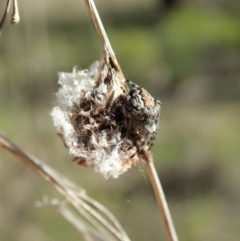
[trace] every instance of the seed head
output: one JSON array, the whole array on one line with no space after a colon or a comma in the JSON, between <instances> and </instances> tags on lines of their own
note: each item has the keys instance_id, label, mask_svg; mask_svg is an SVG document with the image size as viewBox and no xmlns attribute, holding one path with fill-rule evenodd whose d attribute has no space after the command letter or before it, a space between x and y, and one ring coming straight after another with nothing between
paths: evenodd
<instances>
[{"instance_id":1,"label":"seed head","mask_svg":"<svg viewBox=\"0 0 240 241\"><path fill-rule=\"evenodd\" d=\"M95 171L99 172L105 177L117 177L129 168L141 160L141 151L143 146L148 145L146 141L150 141L153 135L148 129L154 129L154 135L156 135L156 127L146 129L148 113L143 113L145 120L141 119L141 113L136 114L136 107L134 112L129 109L132 105L127 84L118 80L116 73L110 64L95 62L87 70L79 70L74 66L72 73L59 73L59 80L60 88L57 93L57 97L59 105L52 109L51 114L56 131L63 141L74 161L81 165L94 167ZM154 118L158 119L160 112L160 104L154 112ZM155 100L149 95L151 100L155 103ZM152 126L156 121L150 121ZM135 117L140 115L140 119ZM155 109L152 105L151 110Z\"/></svg>"}]
</instances>

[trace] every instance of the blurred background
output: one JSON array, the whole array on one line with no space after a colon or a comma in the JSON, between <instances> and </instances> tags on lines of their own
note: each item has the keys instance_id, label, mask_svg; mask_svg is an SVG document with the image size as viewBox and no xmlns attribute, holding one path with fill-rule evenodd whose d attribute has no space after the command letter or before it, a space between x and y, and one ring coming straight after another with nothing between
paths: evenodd
<instances>
[{"instance_id":1,"label":"blurred background","mask_svg":"<svg viewBox=\"0 0 240 241\"><path fill-rule=\"evenodd\" d=\"M172 214L180 240L189 241L211 240L226 241L238 241L240 237L240 0L195 0L150 0L146 1L130 0L103 0L96 3L112 45L126 78L140 84L163 103L159 135L153 150L155 161ZM45 161L87 190L88 194L109 208L118 219L132 240L166 240L166 236L146 171L143 166L137 166L116 179L106 180L91 169L78 168L71 162L71 158L56 134L49 113L55 102L55 93L57 89L58 71L71 72L74 65L86 68L101 55L101 45L83 0L64 1L64 0L41 1L19 0L21 23L12 27L8 16L0 38L0 131L26 151ZM0 239L4 241L48 241L83 240L77 231L55 211L47 208L40 209L35 207L35 202L41 200L43 196L63 199L47 182L30 171L12 155L0 148ZM2 16L5 6L5 1L0 1L0 13Z\"/></svg>"}]
</instances>

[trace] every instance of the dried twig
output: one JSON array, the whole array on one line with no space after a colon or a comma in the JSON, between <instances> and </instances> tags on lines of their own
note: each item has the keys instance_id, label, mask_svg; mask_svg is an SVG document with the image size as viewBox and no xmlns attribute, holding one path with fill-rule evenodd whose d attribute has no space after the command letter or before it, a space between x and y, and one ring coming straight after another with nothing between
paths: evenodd
<instances>
[{"instance_id":1,"label":"dried twig","mask_svg":"<svg viewBox=\"0 0 240 241\"><path fill-rule=\"evenodd\" d=\"M17 0L13 0L13 13L11 19L11 24L13 24L14 25L19 23L20 19L19 13L18 4ZM6 7L2 18L0 24L0 33L1 35L1 31L5 22L7 16L9 12L10 6L12 2L12 0L7 0L6 5Z\"/></svg>"},{"instance_id":2,"label":"dried twig","mask_svg":"<svg viewBox=\"0 0 240 241\"><path fill-rule=\"evenodd\" d=\"M36 202L36 206L39 207L48 207L52 208L57 211L83 235L86 241L92 241L96 240L92 237L96 237L99 240L104 241L105 239L106 238L102 235L103 236L99 236L99 233L95 231L92 227L89 227L89 225L87 225L85 221L76 215L66 206L66 202L60 202L59 200L55 199L53 199L49 201L48 198L44 197L42 202Z\"/></svg>"},{"instance_id":3,"label":"dried twig","mask_svg":"<svg viewBox=\"0 0 240 241\"><path fill-rule=\"evenodd\" d=\"M2 28L4 24L4 23L9 11L11 3L11 0L7 0L6 7L2 18L0 24L0 35L1 33Z\"/></svg>"},{"instance_id":4,"label":"dried twig","mask_svg":"<svg viewBox=\"0 0 240 241\"><path fill-rule=\"evenodd\" d=\"M26 165L45 179L55 187L60 193L66 197L67 201L73 205L81 215L91 223L95 230L95 235L96 233L100 237L104 236L105 240L109 240L128 241L130 240L121 226L114 216L108 211L99 203L97 201L93 201L90 197L88 197L84 189L80 188L70 181L65 177L49 166L38 159L26 153L10 141L7 138L0 134L0 145L7 150L12 153L22 161ZM98 212L99 210L107 216L109 220L107 220ZM91 229L88 226L85 230ZM77 222L75 226L79 225Z\"/></svg>"},{"instance_id":5,"label":"dried twig","mask_svg":"<svg viewBox=\"0 0 240 241\"><path fill-rule=\"evenodd\" d=\"M155 167L151 152L146 152L146 166L151 182L155 195L157 203L161 213L164 223L165 229L167 233L169 241L178 241L178 239L174 226L165 196L163 190L162 186Z\"/></svg>"},{"instance_id":6,"label":"dried twig","mask_svg":"<svg viewBox=\"0 0 240 241\"><path fill-rule=\"evenodd\" d=\"M109 55L113 63L115 68L120 75L122 75L122 76L124 80L124 77L121 69L119 65L113 50L109 40L107 36L106 32L102 23L99 15L94 2L93 0L85 0L86 4L88 7L92 18L99 36L102 41L103 46L103 50L107 56L108 55Z\"/></svg>"},{"instance_id":7,"label":"dried twig","mask_svg":"<svg viewBox=\"0 0 240 241\"><path fill-rule=\"evenodd\" d=\"M152 184L159 209L164 221L165 229L167 233L169 241L176 241L178 240L177 236L166 200L164 194L162 187L155 168L152 156L150 151L144 149L142 155L142 156L145 161L149 176ZM86 3L89 9L97 31L99 36L102 41L103 45L103 49L111 58L114 63L114 68L115 66L118 68L115 68L123 78L124 78L123 74L116 58L113 50L109 41L106 33L96 8L93 0L85 0Z\"/></svg>"}]
</instances>

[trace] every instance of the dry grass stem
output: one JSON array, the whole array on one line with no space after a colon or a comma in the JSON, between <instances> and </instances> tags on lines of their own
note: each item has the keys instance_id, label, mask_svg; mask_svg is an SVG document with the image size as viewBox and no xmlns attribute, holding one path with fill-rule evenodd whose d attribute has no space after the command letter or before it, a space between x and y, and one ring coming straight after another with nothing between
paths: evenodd
<instances>
[{"instance_id":1,"label":"dry grass stem","mask_svg":"<svg viewBox=\"0 0 240 241\"><path fill-rule=\"evenodd\" d=\"M18 24L20 20L19 10L18 8L18 4L17 0L13 0L13 12L11 19L11 24ZM12 0L7 0L6 3L5 11L4 11L0 24L0 35L2 30L2 29L5 22L7 16L9 12L12 1Z\"/></svg>"},{"instance_id":2,"label":"dry grass stem","mask_svg":"<svg viewBox=\"0 0 240 241\"><path fill-rule=\"evenodd\" d=\"M148 172L154 191L158 206L160 210L161 215L164 221L164 225L169 241L178 241L178 239L173 223L171 216L163 190L158 176L155 168L151 152L144 148L140 156L144 159ZM103 43L103 47L104 55L109 55L114 63L114 67L117 66L116 70L120 73L122 79L124 79L124 76L119 65L107 36L106 32L99 16L98 12L96 8L93 0L85 0L86 3L89 9L97 31L99 36ZM103 61L107 58L102 58Z\"/></svg>"},{"instance_id":3,"label":"dry grass stem","mask_svg":"<svg viewBox=\"0 0 240 241\"><path fill-rule=\"evenodd\" d=\"M106 53L103 55L109 55L112 61L112 63L119 74L122 75L123 80L124 78L124 77L119 64L116 58L105 30L97 10L95 4L93 0L85 0L85 2L88 8L89 8L90 14L92 18L95 25L95 27L99 36L102 41L103 47L103 51Z\"/></svg>"},{"instance_id":4,"label":"dry grass stem","mask_svg":"<svg viewBox=\"0 0 240 241\"><path fill-rule=\"evenodd\" d=\"M5 20L9 12L10 7L11 3L12 0L7 0L6 7L1 20L0 25L0 33L1 35L1 31L5 22Z\"/></svg>"},{"instance_id":5,"label":"dry grass stem","mask_svg":"<svg viewBox=\"0 0 240 241\"><path fill-rule=\"evenodd\" d=\"M81 218L75 214L66 206L66 202L61 202L58 200L54 199L50 201L46 198L44 196L43 201L39 202L40 201L36 202L36 206L39 207L49 207L57 211L83 235L86 241L94 241L94 238L92 237L96 237L98 241L99 240L105 240L104 236L99 236L99 233L97 232L91 227Z\"/></svg>"},{"instance_id":6,"label":"dry grass stem","mask_svg":"<svg viewBox=\"0 0 240 241\"><path fill-rule=\"evenodd\" d=\"M174 226L165 196L162 188L161 183L156 170L152 156L150 152L148 152L147 155L146 166L151 182L155 195L158 206L163 219L164 224L168 237L169 241L178 241L178 239Z\"/></svg>"},{"instance_id":7,"label":"dry grass stem","mask_svg":"<svg viewBox=\"0 0 240 241\"><path fill-rule=\"evenodd\" d=\"M94 230L94 236L104 237L103 241L104 240L110 241L114 240L119 241L130 241L127 235L115 217L104 207L99 203L91 198L87 195L85 190L79 187L70 181L65 177L49 166L45 163L34 157L26 153L2 135L0 133L0 144L3 148L7 150L13 154L19 159L27 166L35 172L45 179L58 190L61 194L65 196L66 200L74 206L78 212L80 214L91 224L91 228L86 226L84 230ZM77 221L74 226L81 226L84 224L82 222L78 223ZM77 219L71 218L72 222ZM102 214L104 214L104 218Z\"/></svg>"},{"instance_id":8,"label":"dry grass stem","mask_svg":"<svg viewBox=\"0 0 240 241\"><path fill-rule=\"evenodd\" d=\"M105 240L104 236L100 236L98 232L97 232L93 229L89 227L87 227L87 224L74 214L68 209L65 207L61 207L60 205L57 209L58 212L69 222L81 233L82 233L86 241L94 241L94 238L92 237L96 237L98 241L99 240Z\"/></svg>"}]
</instances>

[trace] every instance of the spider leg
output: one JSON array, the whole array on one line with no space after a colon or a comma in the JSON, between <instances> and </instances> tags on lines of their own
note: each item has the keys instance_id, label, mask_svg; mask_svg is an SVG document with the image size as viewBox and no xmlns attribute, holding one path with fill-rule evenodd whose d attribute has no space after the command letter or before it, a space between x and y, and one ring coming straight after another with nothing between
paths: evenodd
<instances>
[{"instance_id":1,"label":"spider leg","mask_svg":"<svg viewBox=\"0 0 240 241\"><path fill-rule=\"evenodd\" d=\"M154 99L155 104L159 104L157 105L162 106L162 102L159 100L154 98Z\"/></svg>"},{"instance_id":2,"label":"spider leg","mask_svg":"<svg viewBox=\"0 0 240 241\"><path fill-rule=\"evenodd\" d=\"M141 87L130 80L126 79L127 84L128 83L133 87Z\"/></svg>"},{"instance_id":3,"label":"spider leg","mask_svg":"<svg viewBox=\"0 0 240 241\"><path fill-rule=\"evenodd\" d=\"M134 153L134 154L130 156L130 159L134 157L135 156L137 152Z\"/></svg>"},{"instance_id":4,"label":"spider leg","mask_svg":"<svg viewBox=\"0 0 240 241\"><path fill-rule=\"evenodd\" d=\"M136 149L134 153L129 157L132 158L136 155L138 150ZM135 149L133 148L135 147L131 146L126 150L129 151L132 149Z\"/></svg>"},{"instance_id":5,"label":"spider leg","mask_svg":"<svg viewBox=\"0 0 240 241\"><path fill-rule=\"evenodd\" d=\"M152 147L156 139L157 133L155 133L150 137L150 141L149 139L147 146L148 144L149 149L148 149L149 151Z\"/></svg>"},{"instance_id":6,"label":"spider leg","mask_svg":"<svg viewBox=\"0 0 240 241\"><path fill-rule=\"evenodd\" d=\"M121 88L124 94L128 93L127 92L122 86Z\"/></svg>"}]
</instances>

